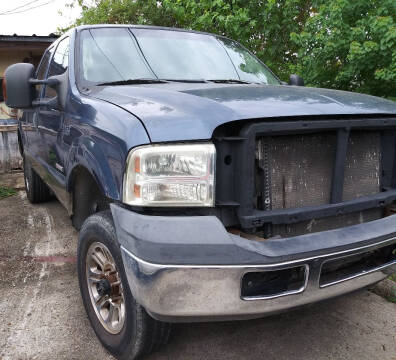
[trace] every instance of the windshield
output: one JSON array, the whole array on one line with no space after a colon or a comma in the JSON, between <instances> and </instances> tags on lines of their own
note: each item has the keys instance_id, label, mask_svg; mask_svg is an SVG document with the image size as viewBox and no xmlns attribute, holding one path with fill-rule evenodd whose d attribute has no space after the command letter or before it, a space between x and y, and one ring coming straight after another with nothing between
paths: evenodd
<instances>
[{"instance_id":1,"label":"windshield","mask_svg":"<svg viewBox=\"0 0 396 360\"><path fill-rule=\"evenodd\" d=\"M280 84L276 78L265 65L240 45L234 41L210 35L178 31L150 29L130 29L129 28L99 28L82 31L81 40L81 66L80 78L86 85L94 85L140 79L151 80L155 79L181 81L240 81L267 84Z\"/></svg>"}]
</instances>

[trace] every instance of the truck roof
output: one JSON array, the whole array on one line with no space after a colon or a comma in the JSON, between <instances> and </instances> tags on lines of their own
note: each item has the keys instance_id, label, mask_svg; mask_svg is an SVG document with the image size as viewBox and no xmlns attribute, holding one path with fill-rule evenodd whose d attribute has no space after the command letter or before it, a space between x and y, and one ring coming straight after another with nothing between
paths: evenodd
<instances>
[{"instance_id":1,"label":"truck roof","mask_svg":"<svg viewBox=\"0 0 396 360\"><path fill-rule=\"evenodd\" d=\"M149 25L127 24L92 24L90 25L81 25L74 28L78 31L81 31L86 29L101 28L107 28L114 27L127 28L146 29L163 30L174 31L194 33L216 36L226 37L224 36L207 32L198 31L189 29L176 28L172 27L157 26Z\"/></svg>"}]
</instances>

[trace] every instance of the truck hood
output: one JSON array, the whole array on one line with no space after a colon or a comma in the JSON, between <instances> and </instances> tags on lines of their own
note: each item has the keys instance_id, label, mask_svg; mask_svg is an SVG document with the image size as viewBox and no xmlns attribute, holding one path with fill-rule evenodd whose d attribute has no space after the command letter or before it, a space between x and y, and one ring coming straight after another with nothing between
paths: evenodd
<instances>
[{"instance_id":1,"label":"truck hood","mask_svg":"<svg viewBox=\"0 0 396 360\"><path fill-rule=\"evenodd\" d=\"M270 120L274 118L296 116L301 117L308 116L341 115L396 114L396 102L362 94L325 89L289 86L220 84L202 83L187 84L183 82L145 85L95 87L90 96L106 101L123 108L140 119L146 128L152 142L210 139L215 128L224 123L252 119L259 119Z\"/></svg>"}]
</instances>

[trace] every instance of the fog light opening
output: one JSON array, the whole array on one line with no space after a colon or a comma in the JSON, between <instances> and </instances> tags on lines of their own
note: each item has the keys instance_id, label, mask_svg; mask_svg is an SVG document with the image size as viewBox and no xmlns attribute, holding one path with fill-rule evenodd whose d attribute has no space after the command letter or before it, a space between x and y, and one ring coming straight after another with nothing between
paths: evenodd
<instances>
[{"instance_id":1,"label":"fog light opening","mask_svg":"<svg viewBox=\"0 0 396 360\"><path fill-rule=\"evenodd\" d=\"M305 290L308 274L308 266L302 265L304 266L300 266L284 269L271 271L253 272L246 273L242 278L241 295L242 299L249 300L271 298L295 294L302 292Z\"/></svg>"}]
</instances>

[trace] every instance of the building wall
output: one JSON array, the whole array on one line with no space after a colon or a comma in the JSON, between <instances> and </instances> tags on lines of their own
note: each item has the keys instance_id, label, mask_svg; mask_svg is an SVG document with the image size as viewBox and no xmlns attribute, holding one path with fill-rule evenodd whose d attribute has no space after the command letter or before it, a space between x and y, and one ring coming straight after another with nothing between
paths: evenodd
<instances>
[{"instance_id":1,"label":"building wall","mask_svg":"<svg viewBox=\"0 0 396 360\"><path fill-rule=\"evenodd\" d=\"M15 63L22 62L26 59L29 59L29 62L33 62L34 65L37 66L40 58L41 58L41 53L36 51L32 52L24 50L9 50L0 52L0 77L4 77L4 72L7 67Z\"/></svg>"}]
</instances>

